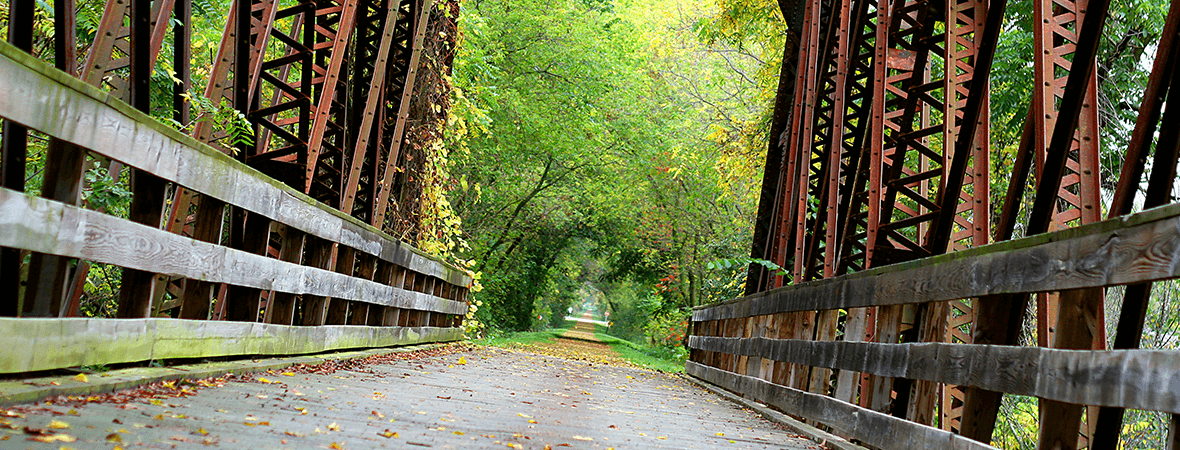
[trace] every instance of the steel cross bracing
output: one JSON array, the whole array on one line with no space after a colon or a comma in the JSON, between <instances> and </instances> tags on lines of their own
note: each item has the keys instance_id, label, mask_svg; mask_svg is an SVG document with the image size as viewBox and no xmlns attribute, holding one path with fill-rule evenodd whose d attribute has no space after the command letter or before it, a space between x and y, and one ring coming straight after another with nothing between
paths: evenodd
<instances>
[{"instance_id":1,"label":"steel cross bracing","mask_svg":"<svg viewBox=\"0 0 1180 450\"><path fill-rule=\"evenodd\" d=\"M799 5L800 11L784 11L784 16L801 18L798 25L789 27L786 54L797 44L797 71L778 94L794 100L781 108L788 119L782 138L783 153L775 176L764 178L775 183L773 202L760 203L759 217L767 216L766 241L753 247L767 252L759 255L790 269L790 278L753 270L755 291L987 244L992 240L988 92L986 77L976 77L977 65L984 61L989 72L998 32L984 33L990 13L987 0L912 0L881 3L871 0L813 0ZM778 319L782 334L800 339L844 340L970 342L974 318L972 301L966 300L920 308L866 308L850 310L843 318L797 312ZM1082 26L1077 4L1047 0L1036 6L1038 23L1047 23L1037 40L1037 87L1026 139L1035 152L1019 164L1042 168L1072 59L1076 30ZM906 405L899 413L920 422L957 430L963 402L962 392L952 385L941 391L931 382L895 382L841 372L832 386L824 382L827 371L807 374L792 366L784 378L797 387L826 394L830 388L838 398L879 409ZM1101 213L1097 198L1099 186L1096 87L1092 76L1053 216L1055 228L1094 222ZM1001 213L1015 217L1020 203L1007 203ZM1052 305L1042 305L1040 317L1053 317ZM1023 193L1025 178L1014 177L1013 187ZM1001 241L1011 233L994 232ZM966 120L972 121L969 131L962 131Z\"/></svg>"},{"instance_id":2,"label":"steel cross bracing","mask_svg":"<svg viewBox=\"0 0 1180 450\"><path fill-rule=\"evenodd\" d=\"M248 34L237 22L242 9L236 0L231 7L204 94L216 106L230 105L241 109L254 127L255 137L251 145L235 147L224 131L216 131L211 121L197 121L193 128L193 136L226 152L334 207L381 228L387 208L378 201L388 201L396 170L408 113L404 110L412 93L414 65L418 62L431 2L419 0L249 0ZM130 0L108 0L94 42L79 71L81 78L128 100L130 55L133 44L127 24L132 14ZM224 203L204 199L179 186L173 189L162 227L201 240L220 240ZM353 257L309 245L306 251L323 255L303 255L304 234L281 226L271 230L238 230L237 239L253 236L268 244L255 251L293 260L322 257L326 269ZM206 283L157 275L151 285L154 312L185 305L185 297L207 297L217 291L222 301L228 293ZM188 8L184 0L158 0L151 3L149 59L154 62L173 23L169 19ZM75 314L82 289L67 289L65 312ZM83 261L67 286L82 286L89 268ZM226 313L205 308L180 313L191 318ZM191 28L177 27L177 42L187 42ZM239 69L238 49L249 51L244 70ZM122 165L111 161L110 176L117 177ZM244 81L244 96L238 99L234 88ZM264 303L268 300L268 292L253 292ZM179 58L175 67L188 67ZM177 52L177 58L187 57L187 52Z\"/></svg>"}]
</instances>

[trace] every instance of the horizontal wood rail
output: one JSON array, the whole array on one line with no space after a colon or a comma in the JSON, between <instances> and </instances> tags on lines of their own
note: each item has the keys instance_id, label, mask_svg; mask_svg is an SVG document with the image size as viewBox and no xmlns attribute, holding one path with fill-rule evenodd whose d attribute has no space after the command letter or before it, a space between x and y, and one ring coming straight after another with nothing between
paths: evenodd
<instances>
[{"instance_id":1,"label":"horizontal wood rail","mask_svg":"<svg viewBox=\"0 0 1180 450\"><path fill-rule=\"evenodd\" d=\"M322 269L295 264L191 239L159 229L133 223L108 215L0 188L0 245L99 262L175 276L297 294L311 294L366 302L371 304L455 315L464 315L468 308L465 303L390 286Z\"/></svg>"},{"instance_id":2,"label":"horizontal wood rail","mask_svg":"<svg viewBox=\"0 0 1180 450\"><path fill-rule=\"evenodd\" d=\"M145 317L151 309L139 309L126 316L120 302L120 319L98 319L27 317L0 319L0 330L11 344L0 350L0 373L20 373L86 365L241 355L293 355L351 348L391 346L462 339L461 320L468 310L468 288L472 281L468 273L423 252L362 221L322 203L134 109L113 96L53 68L6 43L0 42L0 117L163 180L154 194L163 201L166 184L200 194L208 230L203 238L192 238L153 226L161 220L129 220L62 201L0 187L0 247L123 267L125 289L132 270L160 278L183 277L203 290L175 305L188 320ZM223 246L222 219L227 206L237 209L228 222L246 217L245 247ZM208 321L215 300L223 309L232 321ZM281 243L281 251L266 252L273 231ZM195 318L184 315L195 297ZM219 296L212 295L214 285L220 283Z\"/></svg>"},{"instance_id":3,"label":"horizontal wood rail","mask_svg":"<svg viewBox=\"0 0 1180 450\"><path fill-rule=\"evenodd\" d=\"M256 213L314 236L352 248L397 265L462 286L472 281L463 271L437 260L359 220L316 201L304 194L136 110L98 89L57 70L5 43L0 43L0 116L51 136L74 144L203 194Z\"/></svg>"},{"instance_id":4,"label":"horizontal wood rail","mask_svg":"<svg viewBox=\"0 0 1180 450\"><path fill-rule=\"evenodd\" d=\"M775 407L792 414L830 426L840 435L853 437L864 443L886 450L963 449L983 450L995 447L970 440L943 430L911 422L831 398L768 382L759 378L726 371L688 360L685 370L687 374L731 391L742 393L755 400Z\"/></svg>"},{"instance_id":5,"label":"horizontal wood rail","mask_svg":"<svg viewBox=\"0 0 1180 450\"><path fill-rule=\"evenodd\" d=\"M757 338L737 338L690 336L689 347L694 349L872 374L886 377L925 380L1043 398L1072 403L1180 413L1180 352L1143 350L1088 351L1032 347L933 343L889 344L865 342L821 341Z\"/></svg>"},{"instance_id":6,"label":"horizontal wood rail","mask_svg":"<svg viewBox=\"0 0 1180 450\"><path fill-rule=\"evenodd\" d=\"M112 364L155 360L204 358L251 355L286 355L309 354L346 349L383 347L431 342L452 341L463 339L460 328L420 327L399 327L321 326L309 327L226 321L201 321L177 319L88 319L80 318L46 319L23 318L19 319L0 319L0 329L10 344L0 348L0 373L20 373L84 365ZM30 353L29 348L41 349Z\"/></svg>"},{"instance_id":7,"label":"horizontal wood rail","mask_svg":"<svg viewBox=\"0 0 1180 450\"><path fill-rule=\"evenodd\" d=\"M693 321L722 320L791 312L938 302L997 294L1028 293L1118 285L1169 279L1180 276L1180 204L1173 204L1131 215L1056 232L988 245L932 257L775 289L720 303L694 308Z\"/></svg>"},{"instance_id":8,"label":"horizontal wood rail","mask_svg":"<svg viewBox=\"0 0 1180 450\"><path fill-rule=\"evenodd\" d=\"M1056 408L1108 407L1180 414L1180 352L1149 350L1072 350L1045 347L944 343L947 334L903 336L897 332L865 342L863 337L844 340L844 335L818 336L812 327L826 319L835 330L837 313L871 307L881 323L903 322L901 305L917 305L908 321L921 320L922 310L946 302L972 298L978 320L1000 321L983 305L1040 292L1059 292L1073 296L1092 295L1105 287L1180 278L1180 203L1108 220L1064 230L775 289L694 309L688 346L693 351L685 370L693 376L833 429L834 433L878 448L992 448L984 443L990 435L961 437L915 414L913 400L903 396L919 383L1036 397ZM1094 313L1076 306L1071 321ZM995 398L990 411L998 409L999 396Z\"/></svg>"}]
</instances>

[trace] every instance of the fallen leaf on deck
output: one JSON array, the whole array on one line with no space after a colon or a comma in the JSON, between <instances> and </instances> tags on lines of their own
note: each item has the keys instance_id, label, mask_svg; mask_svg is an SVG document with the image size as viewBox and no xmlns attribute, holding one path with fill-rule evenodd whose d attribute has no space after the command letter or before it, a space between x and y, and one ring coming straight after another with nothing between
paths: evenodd
<instances>
[{"instance_id":1,"label":"fallen leaf on deck","mask_svg":"<svg viewBox=\"0 0 1180 450\"><path fill-rule=\"evenodd\" d=\"M72 436L64 434L58 434L56 435L46 435L36 436L28 438L28 440L50 443L55 442L74 442L78 439Z\"/></svg>"},{"instance_id":2,"label":"fallen leaf on deck","mask_svg":"<svg viewBox=\"0 0 1180 450\"><path fill-rule=\"evenodd\" d=\"M87 375L83 373L80 373L73 377L71 377L75 380L84 383L88 383L88 379Z\"/></svg>"},{"instance_id":3,"label":"fallen leaf on deck","mask_svg":"<svg viewBox=\"0 0 1180 450\"><path fill-rule=\"evenodd\" d=\"M399 437L398 433L396 432L392 432L388 429L387 429L383 432L379 432L378 435L381 436L388 438L395 438Z\"/></svg>"},{"instance_id":4,"label":"fallen leaf on deck","mask_svg":"<svg viewBox=\"0 0 1180 450\"><path fill-rule=\"evenodd\" d=\"M47 428L54 429L66 429L71 428L69 424L63 421L53 420L47 426Z\"/></svg>"}]
</instances>

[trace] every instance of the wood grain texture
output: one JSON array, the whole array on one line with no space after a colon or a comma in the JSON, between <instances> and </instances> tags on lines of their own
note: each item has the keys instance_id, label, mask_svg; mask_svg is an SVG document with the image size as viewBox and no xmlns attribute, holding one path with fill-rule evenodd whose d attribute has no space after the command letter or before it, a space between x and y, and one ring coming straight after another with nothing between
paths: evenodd
<instances>
[{"instance_id":1,"label":"wood grain texture","mask_svg":"<svg viewBox=\"0 0 1180 450\"><path fill-rule=\"evenodd\" d=\"M456 328L409 328L340 326L305 327L243 322L205 321L178 319L88 319L74 318L54 319L0 318L0 332L7 336L10 345L0 346L0 373L19 373L91 365L104 365L162 359L199 358L240 355L285 355L308 354L340 349L382 347L420 343L462 340L462 331ZM36 348L41 351L29 352L29 348Z\"/></svg>"},{"instance_id":2,"label":"wood grain texture","mask_svg":"<svg viewBox=\"0 0 1180 450\"><path fill-rule=\"evenodd\" d=\"M690 336L690 349L733 355L746 355L811 366L870 373L883 377L933 381L1014 394L1040 397L1067 403L1118 407L1180 413L1180 352L1153 350L1120 350L1098 351L986 345L933 343L889 344L858 342Z\"/></svg>"},{"instance_id":3,"label":"wood grain texture","mask_svg":"<svg viewBox=\"0 0 1180 450\"><path fill-rule=\"evenodd\" d=\"M0 188L0 245L110 264L168 275L290 293L320 295L410 309L436 311L449 314L465 314L467 309L464 303L443 299L321 269L294 264L185 237L97 212Z\"/></svg>"},{"instance_id":4,"label":"wood grain texture","mask_svg":"<svg viewBox=\"0 0 1180 450\"><path fill-rule=\"evenodd\" d=\"M688 375L732 391L742 393L748 398L774 406L789 414L805 418L831 427L834 434L886 450L956 449L971 450L996 449L994 447L964 438L946 431L918 424L867 409L825 396L767 382L754 377L741 375L688 361L685 370Z\"/></svg>"},{"instance_id":5,"label":"wood grain texture","mask_svg":"<svg viewBox=\"0 0 1180 450\"><path fill-rule=\"evenodd\" d=\"M1009 293L1030 293L1164 280L1180 276L1180 203L1079 227L864 271L837 277L784 287L717 304L699 307L693 311L693 320L699 321L746 317L786 312L934 302Z\"/></svg>"},{"instance_id":6,"label":"wood grain texture","mask_svg":"<svg viewBox=\"0 0 1180 450\"><path fill-rule=\"evenodd\" d=\"M122 162L127 165L238 207L257 213L315 236L341 244L378 257L384 260L444 279L453 284L466 286L471 281L464 271L434 258L356 219L319 202L140 112L104 92L47 65L5 43L0 43L0 116Z\"/></svg>"}]
</instances>

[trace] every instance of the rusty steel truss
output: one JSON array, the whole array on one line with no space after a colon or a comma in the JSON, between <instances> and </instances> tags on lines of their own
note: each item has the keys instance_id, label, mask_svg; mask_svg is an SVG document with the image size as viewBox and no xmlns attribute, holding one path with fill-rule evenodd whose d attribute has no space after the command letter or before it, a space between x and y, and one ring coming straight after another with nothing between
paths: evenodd
<instances>
[{"instance_id":1,"label":"rusty steel truss","mask_svg":"<svg viewBox=\"0 0 1180 450\"><path fill-rule=\"evenodd\" d=\"M1098 81L1094 71L1097 45L1109 6L1107 0L1038 0L1033 2L1034 44L1029 58L1035 78L1027 117L1003 203L992 205L991 178L995 175L990 145L989 77L1008 1L1004 0L807 0L779 3L788 22L782 74L777 96L751 256L787 268L788 275L775 275L756 262L748 269L747 294L1012 239L1019 228L1025 236L1095 222L1104 218L1100 199ZM798 312L780 320L780 336L801 339L895 342L931 341L969 343L988 325L978 325L971 300L912 307L853 308L840 316ZM963 390L920 381L893 380L850 373L801 373L791 367L784 383L957 432L966 400ZM1130 212L1174 70L1175 4L1173 8L1110 213L1113 217ZM1057 294L1042 294L1036 297L1038 345L1071 345L1056 341ZM1092 419L1078 443L1086 447L1092 435L1102 444L1101 420ZM1105 347L1104 318L1099 314L1090 325L1100 331L1089 345L1096 349ZM1147 206L1167 203L1166 194L1156 193ZM1145 306L1150 289L1132 290ZM1174 176L1175 161L1161 163ZM1036 194L1032 207L1027 206L1028 190ZM1130 348L1138 343L1126 342L1115 347ZM1091 419L1103 413L1092 407ZM965 430L980 435L991 430Z\"/></svg>"},{"instance_id":2,"label":"rusty steel truss","mask_svg":"<svg viewBox=\"0 0 1180 450\"><path fill-rule=\"evenodd\" d=\"M214 106L238 110L253 133L245 140L210 120L196 120L191 135L328 205L380 229L388 223L387 211L399 169L417 71L429 22L436 16L433 0L234 0L202 95ZM74 51L75 18L68 14L55 15L59 68L145 111L151 69L163 55L168 33L172 33L172 63L178 83L174 86L175 120L184 125L194 119L190 113L190 0L108 0L93 41L80 65ZM219 242L227 232L234 248L353 275L371 272L374 261L258 217L177 186L164 198L165 186L149 175L132 171L132 219L209 242ZM119 315L125 317L153 315L170 310L174 317L269 321L272 301L285 308L292 296L128 270L125 274ZM75 316L90 266L83 260L72 270L65 258L33 253L28 277L41 280L26 292L22 311L3 311L4 315ZM65 166L51 169L63 174L61 195L46 191L43 195L72 203L82 203L78 196L87 153L55 142L47 156ZM4 150L5 186L23 191L23 164L24 130L18 125L5 123ZM301 312L305 323L342 323L356 319L349 308L331 308L332 299L310 299ZM20 254L4 248L0 253L5 275L15 274ZM31 0L12 1L13 18L25 17L35 6ZM11 38L26 51L31 29L13 26ZM108 175L117 180L124 168L116 161L107 162ZM56 0L58 11L75 10L72 0ZM217 309L210 312L209 301L215 295ZM14 286L2 295L19 295Z\"/></svg>"}]
</instances>

